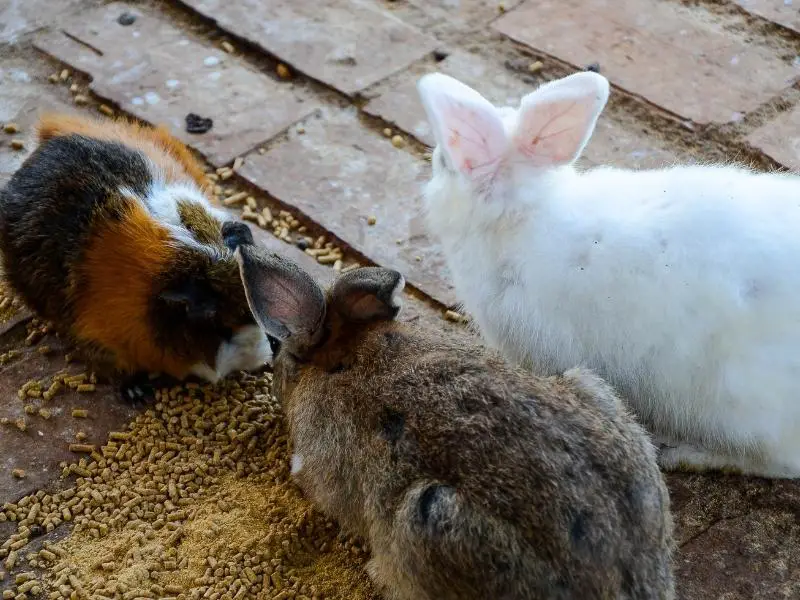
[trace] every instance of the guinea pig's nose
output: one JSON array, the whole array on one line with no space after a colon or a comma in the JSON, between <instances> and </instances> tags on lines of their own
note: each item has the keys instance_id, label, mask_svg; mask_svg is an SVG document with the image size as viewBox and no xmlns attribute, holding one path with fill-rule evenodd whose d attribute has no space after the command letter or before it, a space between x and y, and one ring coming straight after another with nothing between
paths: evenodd
<instances>
[{"instance_id":1,"label":"guinea pig's nose","mask_svg":"<svg viewBox=\"0 0 800 600\"><path fill-rule=\"evenodd\" d=\"M248 244L252 245L254 242L251 230L245 223L236 221L226 221L222 226L222 235L224 245L232 251L235 251L237 247L243 244Z\"/></svg>"}]
</instances>

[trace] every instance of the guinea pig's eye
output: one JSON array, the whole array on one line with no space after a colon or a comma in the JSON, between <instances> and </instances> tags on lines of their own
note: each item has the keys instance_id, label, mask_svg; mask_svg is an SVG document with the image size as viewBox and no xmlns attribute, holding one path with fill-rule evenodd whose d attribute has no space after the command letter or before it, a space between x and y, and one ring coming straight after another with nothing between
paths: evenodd
<instances>
[{"instance_id":1,"label":"guinea pig's eye","mask_svg":"<svg viewBox=\"0 0 800 600\"><path fill-rule=\"evenodd\" d=\"M274 357L279 353L281 347L281 343L278 339L268 335L267 337L269 342L270 348Z\"/></svg>"}]
</instances>

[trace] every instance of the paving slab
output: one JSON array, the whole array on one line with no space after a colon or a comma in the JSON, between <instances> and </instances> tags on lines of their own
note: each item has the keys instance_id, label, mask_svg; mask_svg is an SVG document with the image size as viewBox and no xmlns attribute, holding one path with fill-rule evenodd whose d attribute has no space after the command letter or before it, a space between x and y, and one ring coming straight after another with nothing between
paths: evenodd
<instances>
[{"instance_id":1,"label":"paving slab","mask_svg":"<svg viewBox=\"0 0 800 600\"><path fill-rule=\"evenodd\" d=\"M65 21L58 30L41 36L35 43L38 48L92 77L91 90L101 97L115 102L125 111L151 123L168 125L177 137L197 150L216 166L227 164L238 156L278 135L293 123L313 112L318 107L305 90L289 82L279 82L245 65L242 60L212 46L192 39L182 30L133 6L115 2ZM213 120L213 127L204 134L191 134L186 131L186 117L190 112ZM136 19L126 26L117 21L124 13Z\"/></svg>"},{"instance_id":2,"label":"paving slab","mask_svg":"<svg viewBox=\"0 0 800 600\"><path fill-rule=\"evenodd\" d=\"M222 29L253 44L303 73L347 95L353 95L432 52L438 44L435 39L422 33L381 8L380 3L367 0L272 0L268 2L257 0L179 0L184 4L216 23Z\"/></svg>"},{"instance_id":3,"label":"paving slab","mask_svg":"<svg viewBox=\"0 0 800 600\"><path fill-rule=\"evenodd\" d=\"M786 167L796 171L800 171L800 107L797 106L780 114L774 119L766 123L747 136L747 142L758 148L770 157Z\"/></svg>"},{"instance_id":4,"label":"paving slab","mask_svg":"<svg viewBox=\"0 0 800 600\"><path fill-rule=\"evenodd\" d=\"M753 15L767 19L792 30L800 33L800 1L796 0L734 0L735 3Z\"/></svg>"},{"instance_id":5,"label":"paving slab","mask_svg":"<svg viewBox=\"0 0 800 600\"><path fill-rule=\"evenodd\" d=\"M800 73L798 68L770 49L738 39L721 25L711 22L701 6L691 10L682 4L655 0L538 0L526 2L494 22L493 28L514 40L579 67L598 62L602 71L614 84L671 112L699 123L725 123L737 120L792 85Z\"/></svg>"},{"instance_id":6,"label":"paving slab","mask_svg":"<svg viewBox=\"0 0 800 600\"><path fill-rule=\"evenodd\" d=\"M439 246L426 233L422 215L421 185L429 176L429 164L392 145L390 141L361 124L355 108L343 110L330 110L305 122L303 135L293 131L286 142L276 145L263 155L251 154L238 172L241 176L279 200L303 213L377 264L399 270L413 286L446 305L454 304L455 296ZM377 222L371 226L368 221L371 215Z\"/></svg>"},{"instance_id":7,"label":"paving slab","mask_svg":"<svg viewBox=\"0 0 800 600\"><path fill-rule=\"evenodd\" d=\"M410 4L421 10L444 25L448 25L453 29L485 25L521 3L523 0L408 0Z\"/></svg>"},{"instance_id":8,"label":"paving slab","mask_svg":"<svg viewBox=\"0 0 800 600\"><path fill-rule=\"evenodd\" d=\"M0 12L0 44L16 44L28 34L46 26L56 23L64 16L71 13L80 8L84 8L96 4L96 0L58 0L54 2L50 0L4 0Z\"/></svg>"},{"instance_id":9,"label":"paving slab","mask_svg":"<svg viewBox=\"0 0 800 600\"><path fill-rule=\"evenodd\" d=\"M451 53L444 61L415 70L408 78L385 90L365 105L364 112L382 118L409 133L428 146L432 146L435 141L416 90L416 81L425 72L440 71L456 78L473 87L496 105L517 106L523 96L535 90L538 84L527 83L502 65L468 53L459 51ZM581 163L587 165L608 164L616 166L638 168L656 167L674 163L676 156L672 153L663 149L651 138L602 114L596 130L585 152Z\"/></svg>"},{"instance_id":10,"label":"paving slab","mask_svg":"<svg viewBox=\"0 0 800 600\"><path fill-rule=\"evenodd\" d=\"M17 103L10 102L0 107L0 125L11 123L17 124L21 130L17 133L12 135L0 132L0 187L3 186L35 148L36 142L35 126L41 115L46 112L55 112L72 113L76 112L72 106L55 99L37 99L26 98ZM23 141L24 146L21 150L10 147L13 140Z\"/></svg>"},{"instance_id":11,"label":"paving slab","mask_svg":"<svg viewBox=\"0 0 800 600\"><path fill-rule=\"evenodd\" d=\"M795 481L767 480L718 474L684 474L670 473L667 478L680 546L676 559L676 574L678 585L678 597L682 600L774 600L800 597L800 483Z\"/></svg>"}]
</instances>

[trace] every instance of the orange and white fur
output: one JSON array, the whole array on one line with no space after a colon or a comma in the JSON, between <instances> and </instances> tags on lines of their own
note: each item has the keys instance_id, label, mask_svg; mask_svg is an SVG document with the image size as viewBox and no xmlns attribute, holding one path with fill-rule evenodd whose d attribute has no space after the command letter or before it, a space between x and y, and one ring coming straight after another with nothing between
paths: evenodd
<instances>
[{"instance_id":1,"label":"orange and white fur","mask_svg":"<svg viewBox=\"0 0 800 600\"><path fill-rule=\"evenodd\" d=\"M39 145L0 193L0 246L6 279L23 300L42 318L52 322L82 350L98 368L127 373L160 372L181 379L193 374L213 382L233 371L255 369L271 359L270 345L250 314L235 260L223 237L224 213L210 206L203 169L186 148L163 128L151 128L124 121L100 121L61 115L47 115L38 123Z\"/></svg>"}]
</instances>

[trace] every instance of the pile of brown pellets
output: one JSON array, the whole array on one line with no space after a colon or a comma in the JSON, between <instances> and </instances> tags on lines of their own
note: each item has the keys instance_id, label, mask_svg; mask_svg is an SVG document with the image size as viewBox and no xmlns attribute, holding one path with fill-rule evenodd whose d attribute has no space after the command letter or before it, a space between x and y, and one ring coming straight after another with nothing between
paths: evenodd
<instances>
[{"instance_id":1,"label":"pile of brown pellets","mask_svg":"<svg viewBox=\"0 0 800 600\"><path fill-rule=\"evenodd\" d=\"M271 375L242 375L213 386L190 385L157 391L156 400L123 431L111 432L107 443L99 449L87 444L73 449L87 454L72 464L62 463L62 477L77 476L74 486L55 493L38 492L1 508L0 522L14 521L17 529L0 547L0 586L3 600L28 600L33 598L102 600L106 599L243 600L251 598L281 600L343 599L364 600L376 598L363 569L368 552L360 541L342 535L335 524L313 509L289 478L287 436L277 402L271 394ZM91 385L86 378L72 378L62 385ZM66 537L56 542L47 540L52 531L65 531Z\"/></svg>"}]
</instances>

